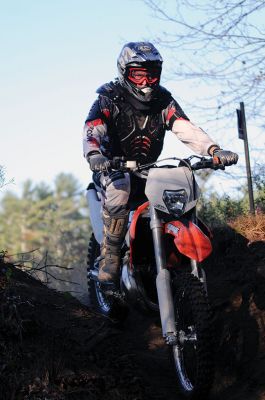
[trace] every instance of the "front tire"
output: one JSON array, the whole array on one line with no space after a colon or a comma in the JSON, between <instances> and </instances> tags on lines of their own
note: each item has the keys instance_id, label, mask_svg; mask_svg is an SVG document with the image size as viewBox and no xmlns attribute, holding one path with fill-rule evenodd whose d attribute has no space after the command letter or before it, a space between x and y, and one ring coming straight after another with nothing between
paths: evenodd
<instances>
[{"instance_id":1,"label":"front tire","mask_svg":"<svg viewBox=\"0 0 265 400\"><path fill-rule=\"evenodd\" d=\"M173 363L177 378L178 385L181 392L187 399L205 399L210 389L213 379L214 374L213 357L213 340L212 315L204 289L201 283L197 278L190 274L180 274L174 281L174 305L177 330L179 332L178 345L174 346L170 349Z\"/></svg>"},{"instance_id":2,"label":"front tire","mask_svg":"<svg viewBox=\"0 0 265 400\"><path fill-rule=\"evenodd\" d=\"M118 300L105 295L104 291L102 290L99 282L91 277L91 273L98 273L98 263L97 259L100 254L100 246L96 240L93 233L90 239L88 248L87 267L87 283L89 300L90 304L93 309L106 317L110 318L114 322L121 322L126 318L128 313L128 309L126 305L122 303Z\"/></svg>"}]
</instances>

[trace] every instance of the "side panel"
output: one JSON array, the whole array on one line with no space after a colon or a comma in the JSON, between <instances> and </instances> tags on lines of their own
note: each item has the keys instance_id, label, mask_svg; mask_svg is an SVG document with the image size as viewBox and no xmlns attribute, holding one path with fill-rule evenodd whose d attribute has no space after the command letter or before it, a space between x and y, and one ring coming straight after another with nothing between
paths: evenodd
<instances>
[{"instance_id":1,"label":"side panel","mask_svg":"<svg viewBox=\"0 0 265 400\"><path fill-rule=\"evenodd\" d=\"M209 237L204 234L199 227L192 222L187 220L185 222L179 221L171 221L165 225L165 232L174 236L174 242L179 252L183 254L191 259L201 262L211 254L212 250L212 246Z\"/></svg>"},{"instance_id":2,"label":"side panel","mask_svg":"<svg viewBox=\"0 0 265 400\"><path fill-rule=\"evenodd\" d=\"M93 188L89 188L86 193L86 196L89 209L90 219L94 235L96 239L100 245L103 240L103 223L101 215L101 202L98 198L96 190Z\"/></svg>"}]
</instances>

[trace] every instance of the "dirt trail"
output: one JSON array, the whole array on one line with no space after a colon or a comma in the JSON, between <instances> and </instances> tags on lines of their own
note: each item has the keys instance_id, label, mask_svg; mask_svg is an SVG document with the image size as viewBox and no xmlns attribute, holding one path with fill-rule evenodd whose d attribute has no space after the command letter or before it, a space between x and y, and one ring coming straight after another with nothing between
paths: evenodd
<instances>
[{"instance_id":1,"label":"dirt trail","mask_svg":"<svg viewBox=\"0 0 265 400\"><path fill-rule=\"evenodd\" d=\"M107 320L93 313L88 308L66 294L57 293L10 266L0 264L0 398L4 400L53 400L181 400L181 396L176 392L174 376L168 357L168 350L162 339L159 319L141 315L133 310L123 327L115 327ZM205 264L209 285L209 294L215 313L216 343L216 378L209 400L265 400L265 244L256 242L252 247L247 246L246 239L237 235L232 231L225 234L221 230L216 233L214 254Z\"/></svg>"},{"instance_id":2,"label":"dirt trail","mask_svg":"<svg viewBox=\"0 0 265 400\"><path fill-rule=\"evenodd\" d=\"M214 355L216 362L216 373L215 382L209 400L265 400L265 350L263 346L259 345L259 338L256 336L258 327L252 320L246 322L246 329L244 338L226 337L223 344L217 349L217 353ZM172 367L168 355L168 349L161 338L161 331L159 321L154 322L152 319L133 313L130 317L126 324L125 330L122 334L120 345L132 355L138 367L137 371L143 381L145 388L145 398L157 400L178 400L183 399L176 390L175 379ZM259 335L264 335L265 331L264 326ZM237 324L234 314L232 318L235 324ZM226 351L223 350L226 345ZM262 315L264 320L265 314ZM245 343L241 342L245 339Z\"/></svg>"},{"instance_id":3,"label":"dirt trail","mask_svg":"<svg viewBox=\"0 0 265 400\"><path fill-rule=\"evenodd\" d=\"M126 324L126 329L125 329L121 339L121 346L128 349L129 352L134 355L135 361L138 366L138 371L144 383L145 389L145 395L147 399L160 400L164 399L171 400L176 400L176 392L175 377L168 356L168 349L161 336L161 328L158 318L153 318L141 315L136 312L132 312Z\"/></svg>"}]
</instances>

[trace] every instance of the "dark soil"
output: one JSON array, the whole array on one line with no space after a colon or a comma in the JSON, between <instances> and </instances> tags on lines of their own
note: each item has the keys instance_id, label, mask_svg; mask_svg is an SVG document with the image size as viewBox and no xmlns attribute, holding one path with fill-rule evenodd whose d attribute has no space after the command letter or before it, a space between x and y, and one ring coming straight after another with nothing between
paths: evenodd
<instances>
[{"instance_id":1,"label":"dark soil","mask_svg":"<svg viewBox=\"0 0 265 400\"><path fill-rule=\"evenodd\" d=\"M25 399L118 400L174 400L182 398L176 391L174 374L169 361L167 349L162 339L159 319L149 316L144 316L132 311L123 327L114 326L106 319L94 313L69 295L54 292L11 265L0 263L0 299L1 303L0 324L0 399L15 400ZM213 255L205 262L209 293L215 316L215 332L216 352L213 356L216 362L216 376L210 400L265 400L265 242L255 242L249 247L247 240L228 228L215 230L214 249Z\"/></svg>"}]
</instances>

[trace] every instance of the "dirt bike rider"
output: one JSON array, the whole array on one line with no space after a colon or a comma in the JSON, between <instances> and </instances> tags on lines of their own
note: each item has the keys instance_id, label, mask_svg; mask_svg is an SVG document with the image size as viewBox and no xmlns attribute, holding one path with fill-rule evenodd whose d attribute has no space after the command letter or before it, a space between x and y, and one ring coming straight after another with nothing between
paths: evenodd
<instances>
[{"instance_id":1,"label":"dirt bike rider","mask_svg":"<svg viewBox=\"0 0 265 400\"><path fill-rule=\"evenodd\" d=\"M121 246L123 242L127 227L129 210L128 201L131 188L129 174L118 171L109 172L109 160L116 156L124 156L129 160L135 160L141 164L156 161L162 150L165 131L170 130L195 153L202 155L216 155L224 165L237 164L238 154L220 148L205 132L190 121L176 101L166 89L159 85L163 59L157 49L150 42L132 42L124 45L117 60L118 72L118 77L115 81L103 85L97 91L98 97L92 106L85 122L83 143L84 155L90 165L96 185L100 186L104 201L103 208L104 238L101 247L101 260L99 264L99 271L98 280L104 287L115 288L119 278L120 258Z\"/></svg>"}]
</instances>

